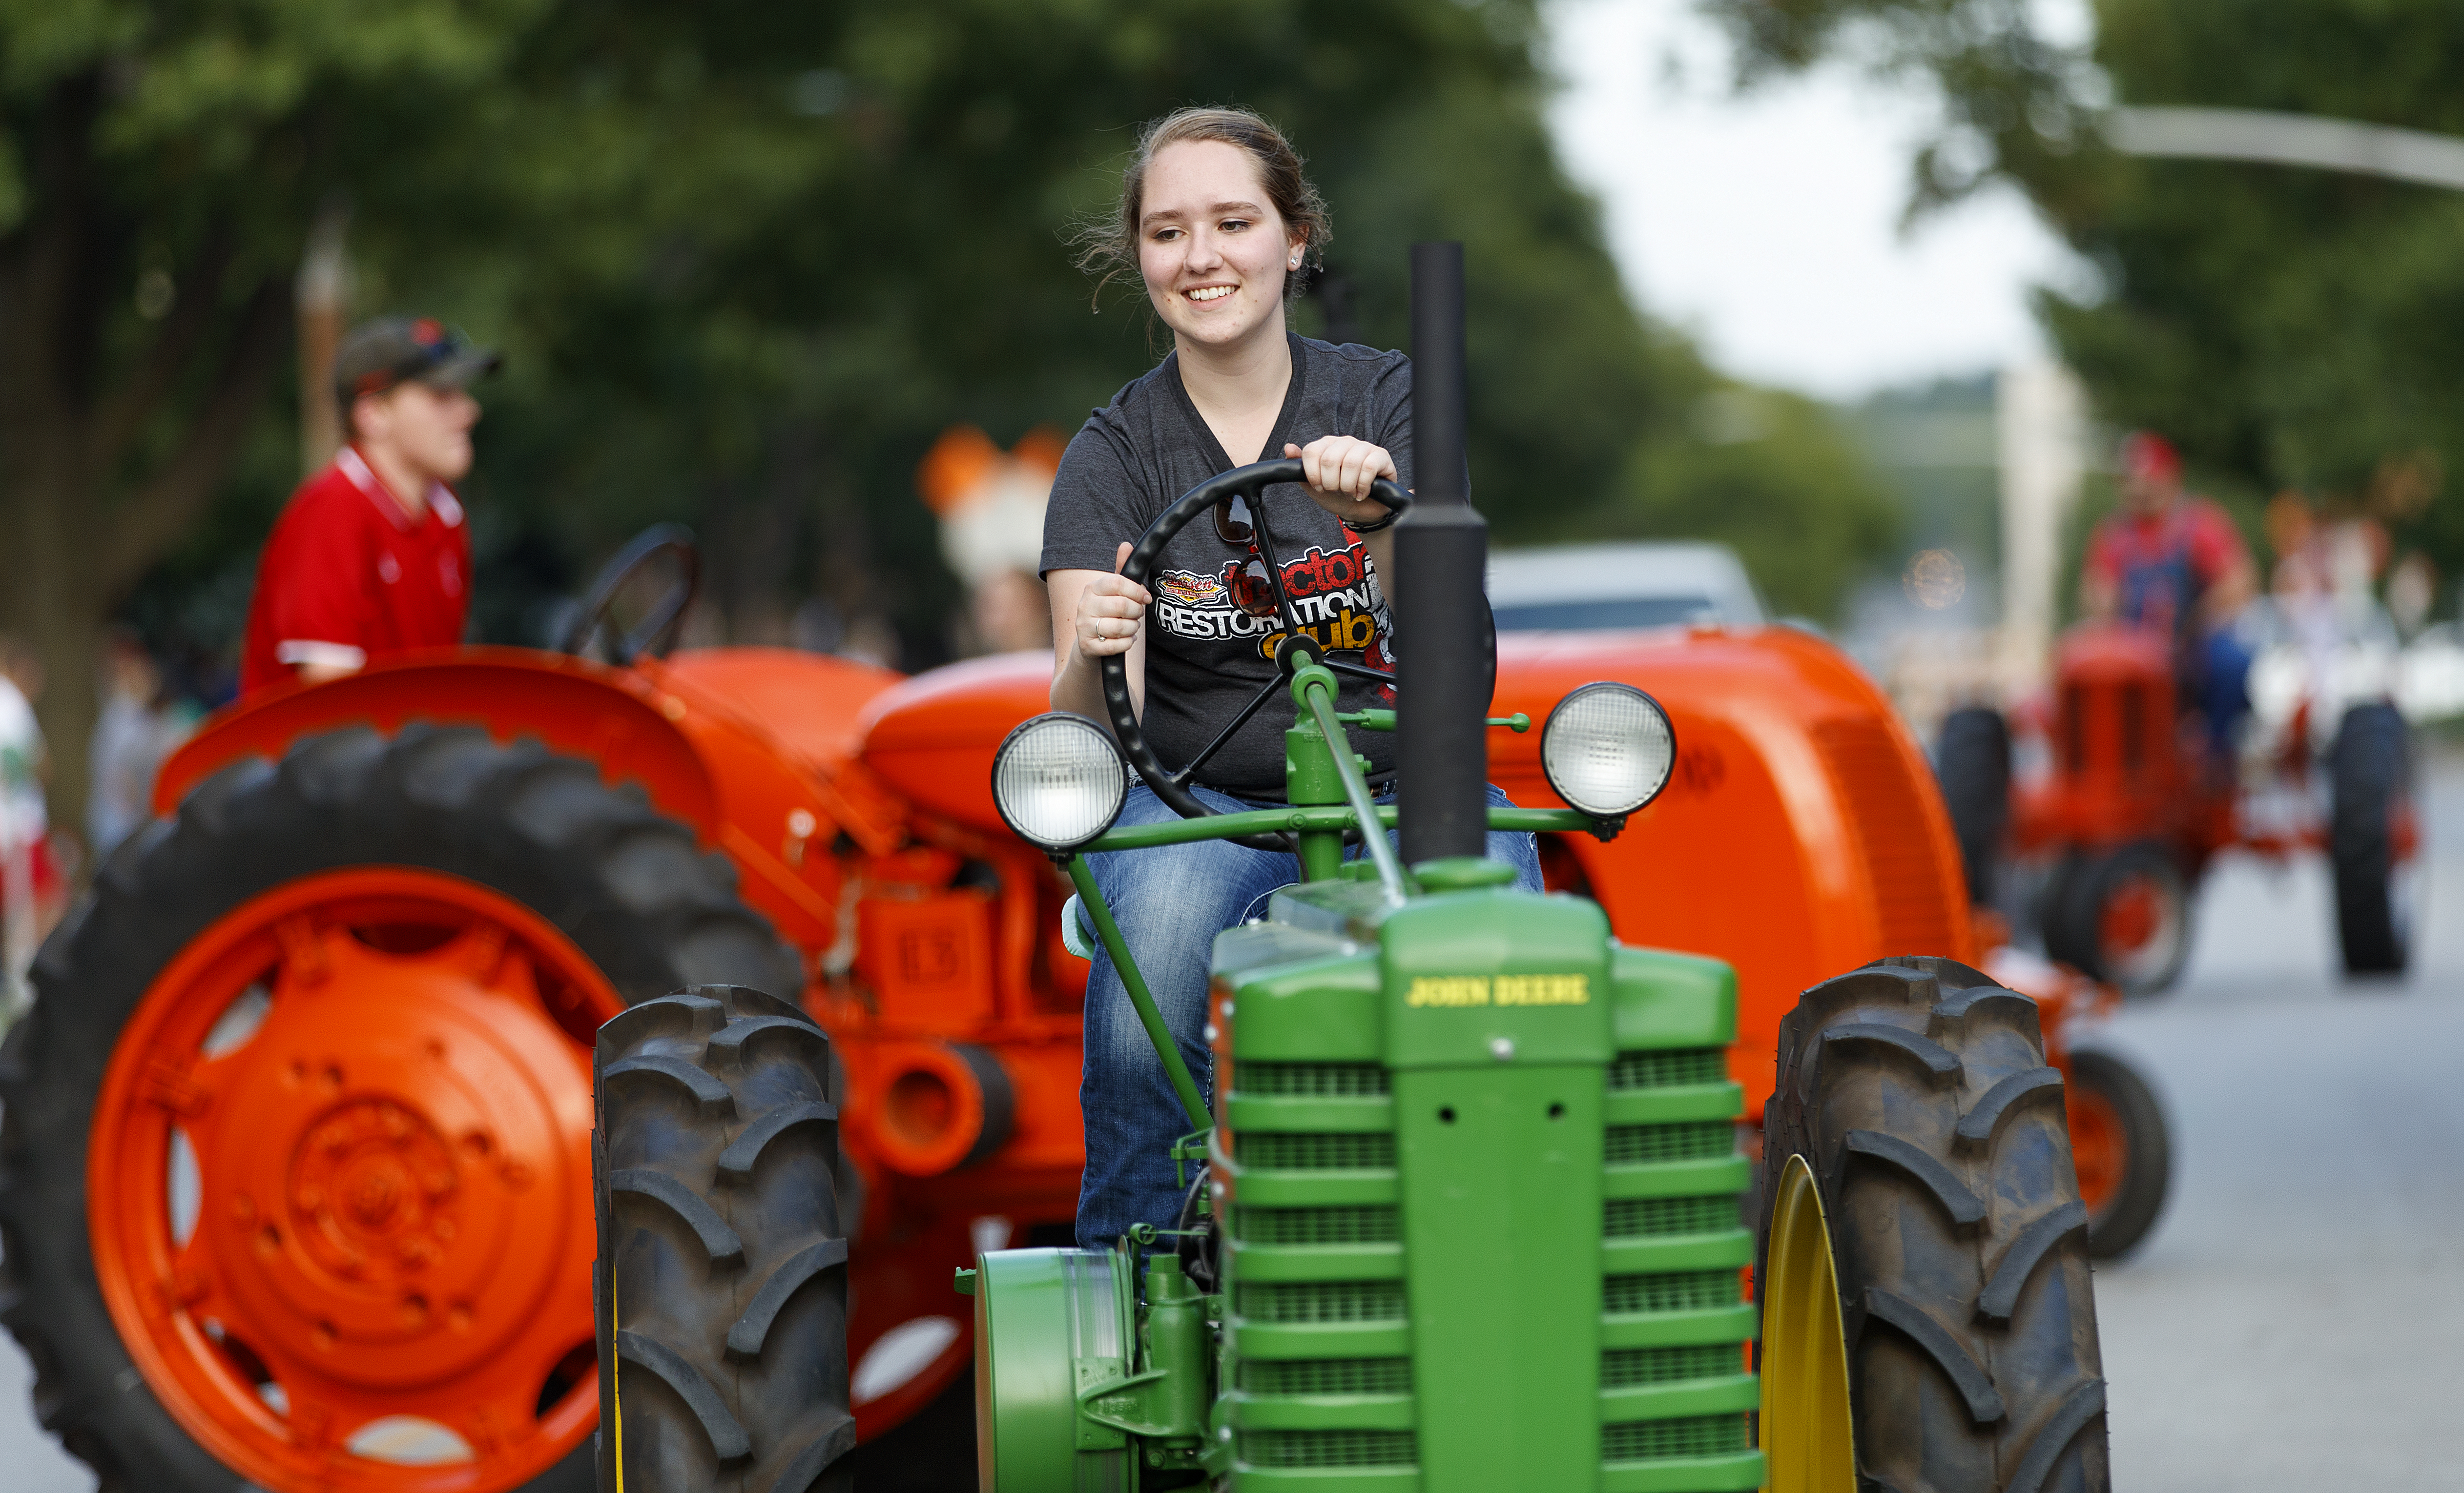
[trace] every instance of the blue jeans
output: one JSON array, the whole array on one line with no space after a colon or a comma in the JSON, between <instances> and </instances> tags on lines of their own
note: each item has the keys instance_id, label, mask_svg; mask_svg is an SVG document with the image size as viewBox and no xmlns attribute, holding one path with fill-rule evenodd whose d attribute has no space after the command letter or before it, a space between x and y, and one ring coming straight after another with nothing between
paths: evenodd
<instances>
[{"instance_id":1,"label":"blue jeans","mask_svg":"<svg viewBox=\"0 0 2464 1493\"><path fill-rule=\"evenodd\" d=\"M2247 687L2254 652L2233 626L2216 627L2198 645L2199 677L2195 699L2203 711L2213 754L2229 762L2233 754L2235 727L2250 708Z\"/></svg>"},{"instance_id":2,"label":"blue jeans","mask_svg":"<svg viewBox=\"0 0 2464 1493\"><path fill-rule=\"evenodd\" d=\"M1267 896L1299 876L1297 858L1218 840L1090 856L1089 867L1200 1091L1211 1094L1211 1052L1203 1039L1213 944L1219 932L1265 914ZM1082 1089L1087 1158L1077 1217L1077 1238L1083 1247L1105 1248L1137 1221L1173 1228L1183 1199L1169 1147L1192 1126L1106 949L1097 945L1086 994ZM1538 892L1541 879L1535 837L1529 833L1492 832L1486 855L1515 867L1519 886ZM1131 788L1117 825L1173 821L1177 814L1141 782ZM1196 796L1221 813L1268 806L1199 786ZM1490 806L1513 806L1493 784L1487 792Z\"/></svg>"}]
</instances>

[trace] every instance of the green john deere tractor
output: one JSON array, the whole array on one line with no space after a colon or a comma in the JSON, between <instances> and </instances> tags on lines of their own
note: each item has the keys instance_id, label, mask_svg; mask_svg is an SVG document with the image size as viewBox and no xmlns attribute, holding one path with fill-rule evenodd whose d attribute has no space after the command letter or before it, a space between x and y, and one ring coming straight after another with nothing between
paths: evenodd
<instances>
[{"instance_id":1,"label":"green john deere tractor","mask_svg":"<svg viewBox=\"0 0 2464 1493\"><path fill-rule=\"evenodd\" d=\"M1289 694L1288 808L1217 815L1189 796L1146 746L1116 659L1105 673L1111 727L1056 713L1022 724L995 758L995 796L1013 829L1054 854L1080 889L1079 935L1105 943L1190 1115L1174 1150L1190 1190L1176 1228L1142 1225L1106 1249L998 1249L955 1282L974 1301L979 1485L988 1493L1067 1493L1207 1486L1259 1493L1494 1493L1498 1490L2101 1493L2109 1487L2100 1360L2080 1204L2059 1095L2030 1000L1947 958L1897 957L1815 986L1785 1022L1759 1176L1735 1144L1742 1091L1727 1076L1735 981L1722 963L1617 945L1595 903L1523 892L1483 850L1487 828L1614 833L1663 787L1676 759L1669 719L1640 690L1605 682L1568 694L1544 725L1543 762L1567 809L1487 809L1482 735L1488 723L1485 618L1447 599L1478 595L1485 533L1463 494L1460 249L1415 248L1417 506L1397 533L1402 635L1412 640L1397 713L1337 711L1337 677L1363 667L1287 641L1272 689ZM637 1492L844 1489L850 1443L827 1041L792 1004L717 986L636 1006L599 1039L601 1487ZM1082 856L1218 836L1292 851L1304 872L1260 921L1221 934L1213 955L1211 1113L1133 964ZM1141 579L1173 535L1218 502L1299 477L1288 460L1231 471L1179 498L1141 538L1123 573ZM1398 805L1375 804L1345 734L1349 728L1398 729ZM1126 786L1122 756L1183 820L1113 829ZM618 1231L609 1200L627 1192L656 1199Z\"/></svg>"}]
</instances>

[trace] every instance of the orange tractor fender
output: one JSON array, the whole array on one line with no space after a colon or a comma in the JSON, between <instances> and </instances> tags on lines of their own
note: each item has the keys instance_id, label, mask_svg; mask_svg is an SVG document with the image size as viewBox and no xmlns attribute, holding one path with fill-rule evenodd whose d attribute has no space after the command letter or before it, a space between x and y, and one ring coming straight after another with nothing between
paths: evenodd
<instances>
[{"instance_id":1,"label":"orange tractor fender","mask_svg":"<svg viewBox=\"0 0 2464 1493\"><path fill-rule=\"evenodd\" d=\"M154 813L167 817L202 781L250 756L277 758L303 736L356 725L392 734L409 722L479 725L503 741L533 736L551 749L597 762L605 781L637 783L656 809L693 826L701 840L736 863L744 895L796 948L828 948L836 939L842 871L832 847L841 833L869 853L889 853L905 842L904 810L852 761L858 738L847 729L865 704L902 679L891 670L789 648L712 649L622 670L575 657L518 648L483 647L410 652L380 660L357 674L318 686L288 685L257 692L212 717L165 763L155 783Z\"/></svg>"}]
</instances>

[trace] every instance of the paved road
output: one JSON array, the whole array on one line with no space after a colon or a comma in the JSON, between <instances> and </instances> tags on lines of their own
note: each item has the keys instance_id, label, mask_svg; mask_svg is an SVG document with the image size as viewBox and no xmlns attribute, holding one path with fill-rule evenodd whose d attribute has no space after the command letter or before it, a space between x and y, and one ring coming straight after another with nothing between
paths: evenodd
<instances>
[{"instance_id":1,"label":"paved road","mask_svg":"<svg viewBox=\"0 0 2464 1493\"><path fill-rule=\"evenodd\" d=\"M2327 1488L2464 1489L2464 760L2447 761L2431 775L2433 865L2426 944L2416 975L2402 986L2343 986L2331 977L2332 944L2324 875L2314 866L2275 873L2249 862L2227 863L2206 888L2189 976L2175 994L2125 1013L2101 1040L2131 1059L2157 1085L2174 1126L2176 1183L2163 1220L2135 1255L2098 1273L2117 1484L2127 1493L2309 1493ZM0 1482L13 1493L88 1493L94 1481L33 1422L25 1359L0 1332Z\"/></svg>"},{"instance_id":2,"label":"paved road","mask_svg":"<svg viewBox=\"0 0 2464 1493\"><path fill-rule=\"evenodd\" d=\"M2400 986L2345 985L2331 977L2331 916L2323 868L2313 864L2277 873L2252 862L2228 863L2206 887L2189 975L2176 994L2125 1012L2106 1036L2160 1087L2175 1138L2175 1188L2163 1220L2135 1255L2098 1273L2117 1485L2130 1493L2245 1493L2279 1489L2464 1489L2464 762L2444 760L2430 774L2431 869L2425 946L2413 977Z\"/></svg>"}]
</instances>

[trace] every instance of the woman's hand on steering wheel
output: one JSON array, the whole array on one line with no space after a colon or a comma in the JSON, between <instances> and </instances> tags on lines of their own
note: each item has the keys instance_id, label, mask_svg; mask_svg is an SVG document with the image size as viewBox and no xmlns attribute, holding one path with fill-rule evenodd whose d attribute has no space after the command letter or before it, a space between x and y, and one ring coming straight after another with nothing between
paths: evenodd
<instances>
[{"instance_id":1,"label":"woman's hand on steering wheel","mask_svg":"<svg viewBox=\"0 0 2464 1493\"><path fill-rule=\"evenodd\" d=\"M1310 495L1330 514L1346 524L1373 520L1383 516L1388 510L1369 497L1372 483L1376 480L1400 481L1390 451L1372 443L1349 435L1328 435L1303 446L1286 442L1282 455L1302 460Z\"/></svg>"},{"instance_id":2,"label":"woman's hand on steering wheel","mask_svg":"<svg viewBox=\"0 0 2464 1493\"><path fill-rule=\"evenodd\" d=\"M1128 652L1137 641L1152 596L1146 587L1118 574L1133 549L1126 540L1118 546L1114 573L1097 577L1089 582L1078 600L1074 617L1075 645L1082 656L1091 660Z\"/></svg>"}]
</instances>

